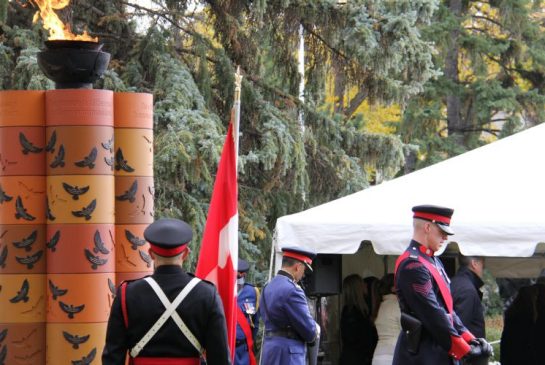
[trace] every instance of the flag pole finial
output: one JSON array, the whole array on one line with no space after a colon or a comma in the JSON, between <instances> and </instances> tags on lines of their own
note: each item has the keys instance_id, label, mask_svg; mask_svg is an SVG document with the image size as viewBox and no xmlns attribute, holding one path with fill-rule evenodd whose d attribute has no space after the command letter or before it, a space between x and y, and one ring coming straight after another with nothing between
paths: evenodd
<instances>
[{"instance_id":1,"label":"flag pole finial","mask_svg":"<svg viewBox=\"0 0 545 365\"><path fill-rule=\"evenodd\" d=\"M240 102L240 97L241 87L242 77L243 77L240 70L240 66L237 66L237 69L235 75L235 102Z\"/></svg>"},{"instance_id":2,"label":"flag pole finial","mask_svg":"<svg viewBox=\"0 0 545 365\"><path fill-rule=\"evenodd\" d=\"M241 89L242 77L243 77L239 65L237 68L235 75L235 90L233 110L234 115L232 119L233 123L233 136L235 147L236 152L235 156L238 156L239 138L240 111ZM238 157L237 159L237 165L238 163Z\"/></svg>"}]
</instances>

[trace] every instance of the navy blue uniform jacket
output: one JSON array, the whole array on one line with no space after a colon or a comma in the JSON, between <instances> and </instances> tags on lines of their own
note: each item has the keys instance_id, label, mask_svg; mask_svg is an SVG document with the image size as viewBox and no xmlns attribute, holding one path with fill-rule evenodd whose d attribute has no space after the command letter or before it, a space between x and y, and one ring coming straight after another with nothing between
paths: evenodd
<instances>
[{"instance_id":1,"label":"navy blue uniform jacket","mask_svg":"<svg viewBox=\"0 0 545 365\"><path fill-rule=\"evenodd\" d=\"M304 292L294 281L290 274L280 269L278 273L264 289L261 296L260 309L265 326L266 336L264 340L263 351L261 359L261 365L305 365L306 342L314 341L317 335L316 323L310 313ZM273 331L283 331L288 330L298 335L297 339L278 336L268 337L267 333Z\"/></svg>"},{"instance_id":2,"label":"navy blue uniform jacket","mask_svg":"<svg viewBox=\"0 0 545 365\"><path fill-rule=\"evenodd\" d=\"M453 354L465 353L469 347L466 340L463 340L461 336L471 336L454 311L450 316L439 289L429 270L418 259L418 255L436 266L448 285L449 281L442 265L441 261L417 242L412 240L408 248L410 256L399 265L396 275L396 285L401 311L412 315L422 322L422 334L418 354L409 354L407 343L407 337L404 331L400 332L394 355L393 365L448 365L453 364Z\"/></svg>"},{"instance_id":3,"label":"navy blue uniform jacket","mask_svg":"<svg viewBox=\"0 0 545 365\"><path fill-rule=\"evenodd\" d=\"M484 309L482 303L482 292L478 289L484 285L482 280L467 267L461 267L453 278L451 284L451 290L454 302L454 309L457 314L463 323L474 336L481 338L485 338L485 330Z\"/></svg>"},{"instance_id":4,"label":"navy blue uniform jacket","mask_svg":"<svg viewBox=\"0 0 545 365\"><path fill-rule=\"evenodd\" d=\"M252 331L252 337L255 344L257 332L259 327L258 295L258 291L256 287L246 282L237 295L237 304L245 315L246 319L249 324ZM252 351L255 349L248 349L245 335L241 327L237 323L236 330L236 344L234 364L237 365L249 365L250 361L248 351Z\"/></svg>"},{"instance_id":5,"label":"navy blue uniform jacket","mask_svg":"<svg viewBox=\"0 0 545 365\"><path fill-rule=\"evenodd\" d=\"M121 296L119 288L113 303L107 329L106 342L102 358L102 365L125 365L126 351L130 351L153 325L165 310L163 305L149 284L143 280L139 279L128 283L126 290L126 298L129 328L125 328L121 305ZM177 312L190 330L207 351L207 365L222 365L231 364L227 339L226 322L222 302L213 284L202 280L192 290L177 308ZM139 357L199 357L199 353L195 348L186 338L170 317L165 324L140 352ZM171 303L193 277L178 266L171 265L157 267L152 277L164 292Z\"/></svg>"}]
</instances>

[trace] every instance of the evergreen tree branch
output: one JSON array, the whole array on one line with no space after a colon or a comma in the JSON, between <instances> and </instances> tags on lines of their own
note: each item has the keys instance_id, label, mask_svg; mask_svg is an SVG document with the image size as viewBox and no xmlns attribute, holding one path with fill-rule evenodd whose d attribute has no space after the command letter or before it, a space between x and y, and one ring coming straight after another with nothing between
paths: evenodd
<instances>
[{"instance_id":1,"label":"evergreen tree branch","mask_svg":"<svg viewBox=\"0 0 545 365\"><path fill-rule=\"evenodd\" d=\"M292 95L287 93L282 90L275 87L267 84L260 78L256 76L250 75L244 75L247 79L252 81L255 84L265 89L274 93L283 98L287 99L297 105L303 107L308 110L313 110L306 107L305 104L300 101L298 97Z\"/></svg>"},{"instance_id":2,"label":"evergreen tree branch","mask_svg":"<svg viewBox=\"0 0 545 365\"><path fill-rule=\"evenodd\" d=\"M191 55L199 58L202 57L202 56L192 49L183 48L178 46L177 46L174 48L177 52L182 53L189 54ZM209 62L213 64L219 63L217 62L219 61L209 56L205 56L205 59Z\"/></svg>"},{"instance_id":3,"label":"evergreen tree branch","mask_svg":"<svg viewBox=\"0 0 545 365\"><path fill-rule=\"evenodd\" d=\"M487 35L488 35L488 31L486 29L470 26L472 27L464 27L465 30L477 32Z\"/></svg>"},{"instance_id":4,"label":"evergreen tree branch","mask_svg":"<svg viewBox=\"0 0 545 365\"><path fill-rule=\"evenodd\" d=\"M330 50L335 54L340 57L346 60L350 60L349 59L346 55L336 48L328 43L325 39L311 29L306 24L302 23L304 30L308 33L313 36L317 39Z\"/></svg>"},{"instance_id":5,"label":"evergreen tree branch","mask_svg":"<svg viewBox=\"0 0 545 365\"><path fill-rule=\"evenodd\" d=\"M496 63L504 70L506 74L511 76L514 71L523 78L531 82L534 87L542 88L545 84L545 75L537 71L527 70L522 68L509 66L505 64L499 59L495 58L489 54L484 54L487 58Z\"/></svg>"},{"instance_id":6,"label":"evergreen tree branch","mask_svg":"<svg viewBox=\"0 0 545 365\"><path fill-rule=\"evenodd\" d=\"M472 18L477 19L479 19L487 21L496 25L503 29L504 28L503 24L502 24L496 20L493 19L482 15L472 15Z\"/></svg>"},{"instance_id":7,"label":"evergreen tree branch","mask_svg":"<svg viewBox=\"0 0 545 365\"><path fill-rule=\"evenodd\" d=\"M127 38L115 34L109 33L104 33L90 32L90 34L101 39L114 39L118 41L127 41Z\"/></svg>"},{"instance_id":8,"label":"evergreen tree branch","mask_svg":"<svg viewBox=\"0 0 545 365\"><path fill-rule=\"evenodd\" d=\"M138 10L144 11L148 13L163 19L165 20L176 28L184 32L189 35L195 35L195 32L192 30L184 27L179 24L173 19L169 17L166 13L162 12L142 6L134 3L130 3L125 1L120 1L120 3L124 5L129 6Z\"/></svg>"},{"instance_id":9,"label":"evergreen tree branch","mask_svg":"<svg viewBox=\"0 0 545 365\"><path fill-rule=\"evenodd\" d=\"M258 86L268 91L272 92L278 96L288 100L295 104L299 106L305 106L297 97L287 93L282 90L275 87L267 84L260 78L256 76L247 74L242 70L241 70L244 74L244 78L248 79ZM189 54L196 57L201 57L193 50L179 47L175 47L175 50L181 53ZM218 60L211 58L213 57L206 56L206 60L211 63L218 63Z\"/></svg>"},{"instance_id":10,"label":"evergreen tree branch","mask_svg":"<svg viewBox=\"0 0 545 365\"><path fill-rule=\"evenodd\" d=\"M482 128L470 127L458 128L454 129L446 127L444 127L438 131L437 134L440 135L444 132L448 130L450 132L454 131L459 132L465 133L468 132L483 132L491 134L497 136L501 133L501 129L490 128L480 127ZM495 120L490 120L493 121L497 121Z\"/></svg>"}]
</instances>

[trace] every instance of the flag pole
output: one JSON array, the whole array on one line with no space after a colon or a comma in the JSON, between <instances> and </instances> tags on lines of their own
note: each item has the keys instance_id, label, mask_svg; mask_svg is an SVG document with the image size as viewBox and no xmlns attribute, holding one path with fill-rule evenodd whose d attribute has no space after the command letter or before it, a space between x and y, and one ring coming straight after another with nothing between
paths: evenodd
<instances>
[{"instance_id":1,"label":"flag pole","mask_svg":"<svg viewBox=\"0 0 545 365\"><path fill-rule=\"evenodd\" d=\"M235 75L235 83L234 106L234 111L235 115L233 121L234 125L233 126L233 136L234 140L236 161L237 171L238 176L238 162L239 140L239 135L240 115L241 95L241 91L242 75L240 71L240 66L238 66Z\"/></svg>"},{"instance_id":2,"label":"flag pole","mask_svg":"<svg viewBox=\"0 0 545 365\"><path fill-rule=\"evenodd\" d=\"M235 75L235 99L230 115L230 120L217 171L208 212L195 273L197 277L207 280L215 284L223 304L226 319L227 339L233 361L235 350L237 301L236 300L237 291L238 241L238 186L237 171L240 107L240 96L242 76L239 69Z\"/></svg>"}]
</instances>

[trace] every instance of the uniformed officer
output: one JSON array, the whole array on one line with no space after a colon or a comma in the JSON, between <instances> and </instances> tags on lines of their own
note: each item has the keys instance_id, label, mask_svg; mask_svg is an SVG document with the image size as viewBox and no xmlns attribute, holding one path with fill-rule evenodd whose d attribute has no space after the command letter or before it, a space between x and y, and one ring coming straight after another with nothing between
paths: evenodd
<instances>
[{"instance_id":1,"label":"uniformed officer","mask_svg":"<svg viewBox=\"0 0 545 365\"><path fill-rule=\"evenodd\" d=\"M182 264L190 252L188 244L192 237L192 228L186 223L177 219L159 219L147 227L143 235L150 244L149 254L154 260L155 269L153 275L140 279L122 283L113 302L107 329L106 342L102 358L102 365L124 365L127 350L131 364L139 365L157 364L198 365L200 356L205 352L208 365L224 365L230 363L225 317L221 300L213 284L197 278L182 269Z\"/></svg>"},{"instance_id":2,"label":"uniformed officer","mask_svg":"<svg viewBox=\"0 0 545 365\"><path fill-rule=\"evenodd\" d=\"M283 253L282 266L278 273L264 289L261 298L260 305L265 327L265 335L261 360L261 365L305 365L306 344L315 341L319 334L319 327L311 316L305 295L298 283L303 277L306 269L312 270L310 265L316 254L297 248L286 247L282 249Z\"/></svg>"},{"instance_id":3,"label":"uniformed officer","mask_svg":"<svg viewBox=\"0 0 545 365\"><path fill-rule=\"evenodd\" d=\"M402 317L402 329L396 346L393 365L430 365L457 364L460 359L476 362L481 358L485 361L492 352L491 346L483 339L477 339L466 329L453 309L453 302L449 286L449 280L439 259L434 256L446 238L454 233L450 227L453 209L430 205L413 206L413 238L404 254L399 257L396 263L396 285Z\"/></svg>"},{"instance_id":4,"label":"uniformed officer","mask_svg":"<svg viewBox=\"0 0 545 365\"><path fill-rule=\"evenodd\" d=\"M237 316L236 339L236 347L234 365L256 365L256 361L254 351L254 343L259 325L259 289L244 281L250 266L247 261L240 259L238 261L237 286L238 290L237 297L238 311Z\"/></svg>"}]
</instances>

